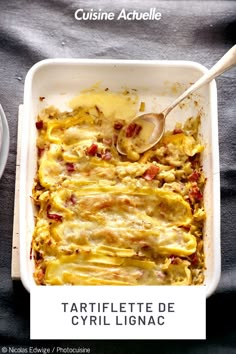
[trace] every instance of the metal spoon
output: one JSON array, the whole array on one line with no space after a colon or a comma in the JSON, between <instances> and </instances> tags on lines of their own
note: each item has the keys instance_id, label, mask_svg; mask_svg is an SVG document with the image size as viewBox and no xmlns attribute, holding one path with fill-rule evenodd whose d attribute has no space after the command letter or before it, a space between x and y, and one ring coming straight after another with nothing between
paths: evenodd
<instances>
[{"instance_id":1,"label":"metal spoon","mask_svg":"<svg viewBox=\"0 0 236 354\"><path fill-rule=\"evenodd\" d=\"M138 155L150 149L160 140L164 133L165 127L165 120L168 114L183 100L193 92L209 82L227 70L236 65L236 45L234 45L216 64L172 103L160 113L152 113L144 114L135 118L131 123L122 128L117 139L117 149L120 154L125 155L135 160Z\"/></svg>"}]
</instances>

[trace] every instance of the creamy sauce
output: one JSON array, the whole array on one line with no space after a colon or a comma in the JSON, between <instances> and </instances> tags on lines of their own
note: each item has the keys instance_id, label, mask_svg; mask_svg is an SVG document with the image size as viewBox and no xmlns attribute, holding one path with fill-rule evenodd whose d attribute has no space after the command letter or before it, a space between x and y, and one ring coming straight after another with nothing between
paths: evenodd
<instances>
[{"instance_id":1,"label":"creamy sauce","mask_svg":"<svg viewBox=\"0 0 236 354\"><path fill-rule=\"evenodd\" d=\"M73 109L79 106L88 108L97 106L104 115L105 117L113 120L118 119L124 119L128 121L135 117L137 110L138 99L137 95L128 95L106 91L91 91L87 92L83 92L78 96L74 98L69 102L69 106Z\"/></svg>"},{"instance_id":2,"label":"creamy sauce","mask_svg":"<svg viewBox=\"0 0 236 354\"><path fill-rule=\"evenodd\" d=\"M139 127L139 131L138 134L134 134L133 136L127 136L127 129L129 129L129 126L124 128L120 134L118 142L120 149L127 154L128 158L133 161L137 161L138 160L140 156L139 154L144 150L146 146L149 146L149 144L152 144L152 137L157 128L155 124L151 121L145 120L138 118L137 118L130 124L135 124Z\"/></svg>"}]
</instances>

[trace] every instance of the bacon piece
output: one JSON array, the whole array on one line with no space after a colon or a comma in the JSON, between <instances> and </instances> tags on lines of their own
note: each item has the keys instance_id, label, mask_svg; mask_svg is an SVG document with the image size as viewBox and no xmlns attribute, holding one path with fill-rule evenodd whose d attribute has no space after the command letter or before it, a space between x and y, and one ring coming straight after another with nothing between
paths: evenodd
<instances>
[{"instance_id":1,"label":"bacon piece","mask_svg":"<svg viewBox=\"0 0 236 354\"><path fill-rule=\"evenodd\" d=\"M154 179L159 171L160 170L159 167L152 164L152 165L149 166L149 167L144 173L142 177L147 180L149 181Z\"/></svg>"},{"instance_id":2,"label":"bacon piece","mask_svg":"<svg viewBox=\"0 0 236 354\"><path fill-rule=\"evenodd\" d=\"M124 121L116 121L114 124L114 129L117 130L121 130L122 129L124 125Z\"/></svg>"},{"instance_id":3,"label":"bacon piece","mask_svg":"<svg viewBox=\"0 0 236 354\"><path fill-rule=\"evenodd\" d=\"M187 225L182 225L180 228L188 232L190 231L191 226Z\"/></svg>"},{"instance_id":4,"label":"bacon piece","mask_svg":"<svg viewBox=\"0 0 236 354\"><path fill-rule=\"evenodd\" d=\"M40 190L44 189L44 188L40 183L38 180L37 183L35 186L35 190Z\"/></svg>"},{"instance_id":5,"label":"bacon piece","mask_svg":"<svg viewBox=\"0 0 236 354\"><path fill-rule=\"evenodd\" d=\"M193 186L190 191L189 194L190 199L193 199L197 201L201 201L203 199L203 195L200 190L198 186L197 185L193 185Z\"/></svg>"},{"instance_id":6,"label":"bacon piece","mask_svg":"<svg viewBox=\"0 0 236 354\"><path fill-rule=\"evenodd\" d=\"M171 264L178 265L180 263L181 259L180 257L173 255L170 256Z\"/></svg>"},{"instance_id":7,"label":"bacon piece","mask_svg":"<svg viewBox=\"0 0 236 354\"><path fill-rule=\"evenodd\" d=\"M95 156L95 153L96 155L98 149L98 145L96 144L92 144L91 146L86 149L86 154L90 155L91 156Z\"/></svg>"},{"instance_id":8,"label":"bacon piece","mask_svg":"<svg viewBox=\"0 0 236 354\"><path fill-rule=\"evenodd\" d=\"M73 205L75 205L77 201L76 196L73 194L72 194L69 200Z\"/></svg>"},{"instance_id":9,"label":"bacon piece","mask_svg":"<svg viewBox=\"0 0 236 354\"><path fill-rule=\"evenodd\" d=\"M142 128L142 126L135 123L131 123L131 125L130 123L126 129L126 136L127 138L136 137L140 132Z\"/></svg>"},{"instance_id":10,"label":"bacon piece","mask_svg":"<svg viewBox=\"0 0 236 354\"><path fill-rule=\"evenodd\" d=\"M101 158L104 160L109 161L112 157L112 155L110 151L108 150L106 150L103 154L102 152Z\"/></svg>"},{"instance_id":11,"label":"bacon piece","mask_svg":"<svg viewBox=\"0 0 236 354\"><path fill-rule=\"evenodd\" d=\"M189 156L188 160L189 160L190 163L191 161L191 166L193 169L197 168L198 162L198 160L197 155L191 156L193 157Z\"/></svg>"},{"instance_id":12,"label":"bacon piece","mask_svg":"<svg viewBox=\"0 0 236 354\"><path fill-rule=\"evenodd\" d=\"M41 268L36 274L37 280L38 278L39 283L43 283L42 282L44 278L44 274L45 275L43 270Z\"/></svg>"},{"instance_id":13,"label":"bacon piece","mask_svg":"<svg viewBox=\"0 0 236 354\"><path fill-rule=\"evenodd\" d=\"M66 163L66 168L69 173L72 172L76 171L75 170L75 167L73 163Z\"/></svg>"},{"instance_id":14,"label":"bacon piece","mask_svg":"<svg viewBox=\"0 0 236 354\"><path fill-rule=\"evenodd\" d=\"M146 243L147 242L141 241L140 243L142 244L140 245L141 247L142 252L143 251L147 251L151 249L151 246Z\"/></svg>"},{"instance_id":15,"label":"bacon piece","mask_svg":"<svg viewBox=\"0 0 236 354\"><path fill-rule=\"evenodd\" d=\"M177 264L176 256L174 255L172 255L169 257L171 261L171 264Z\"/></svg>"},{"instance_id":16,"label":"bacon piece","mask_svg":"<svg viewBox=\"0 0 236 354\"><path fill-rule=\"evenodd\" d=\"M173 131L174 136L176 134L184 133L183 132L183 130L179 128L175 128Z\"/></svg>"},{"instance_id":17,"label":"bacon piece","mask_svg":"<svg viewBox=\"0 0 236 354\"><path fill-rule=\"evenodd\" d=\"M198 257L196 252L191 255L189 257L191 261L192 266L193 265L197 265L198 263Z\"/></svg>"},{"instance_id":18,"label":"bacon piece","mask_svg":"<svg viewBox=\"0 0 236 354\"><path fill-rule=\"evenodd\" d=\"M37 261L41 260L43 257L40 252L36 251L34 253L34 259Z\"/></svg>"},{"instance_id":19,"label":"bacon piece","mask_svg":"<svg viewBox=\"0 0 236 354\"><path fill-rule=\"evenodd\" d=\"M39 148L38 146L38 156L39 158L42 157L43 153L45 149L43 148Z\"/></svg>"},{"instance_id":20,"label":"bacon piece","mask_svg":"<svg viewBox=\"0 0 236 354\"><path fill-rule=\"evenodd\" d=\"M57 214L55 213L51 213L49 212L51 208L50 204L47 208L47 217L50 219L57 221L62 222L63 218L62 215Z\"/></svg>"},{"instance_id":21,"label":"bacon piece","mask_svg":"<svg viewBox=\"0 0 236 354\"><path fill-rule=\"evenodd\" d=\"M188 180L193 182L197 182L200 176L200 173L196 170L194 170L190 175L188 178Z\"/></svg>"},{"instance_id":22,"label":"bacon piece","mask_svg":"<svg viewBox=\"0 0 236 354\"><path fill-rule=\"evenodd\" d=\"M35 124L37 129L39 130L43 128L43 122L41 119L39 122L38 120Z\"/></svg>"},{"instance_id":23,"label":"bacon piece","mask_svg":"<svg viewBox=\"0 0 236 354\"><path fill-rule=\"evenodd\" d=\"M63 219L61 215L57 214L53 214L47 213L47 217L50 219L57 221L62 222L62 218Z\"/></svg>"}]
</instances>

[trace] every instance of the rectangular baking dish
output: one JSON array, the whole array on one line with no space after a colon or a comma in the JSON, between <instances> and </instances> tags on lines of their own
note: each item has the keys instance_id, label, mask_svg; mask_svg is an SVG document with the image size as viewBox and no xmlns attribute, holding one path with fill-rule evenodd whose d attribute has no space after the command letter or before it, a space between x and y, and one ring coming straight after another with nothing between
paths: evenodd
<instances>
[{"instance_id":1,"label":"rectangular baking dish","mask_svg":"<svg viewBox=\"0 0 236 354\"><path fill-rule=\"evenodd\" d=\"M34 228L34 209L30 198L37 165L37 155L36 144L37 132L35 128L35 120L39 112L48 105L53 105L62 110L68 109L67 102L82 90L87 89L95 84L103 88L109 87L110 90L119 91L123 89L136 89L140 100L146 102L146 111L157 112L162 110L191 84L207 71L205 67L197 63L188 61L161 61L117 60L55 59L48 59L35 64L29 71L26 77L24 92L24 117L23 121L20 172L20 208L19 212L20 220L20 270L22 282L28 291L35 285L33 277L34 262L30 259L31 241ZM219 281L221 266L220 243L220 190L219 167L218 125L217 116L217 98L216 83L213 81L187 99L168 115L166 129L173 129L176 122L182 122L200 112L202 118L200 133L201 139L205 146L202 163L207 179L204 195L205 206L207 214L204 236L204 244L206 259L205 282L207 297L213 293ZM39 97L46 97L41 101Z\"/></svg>"}]
</instances>

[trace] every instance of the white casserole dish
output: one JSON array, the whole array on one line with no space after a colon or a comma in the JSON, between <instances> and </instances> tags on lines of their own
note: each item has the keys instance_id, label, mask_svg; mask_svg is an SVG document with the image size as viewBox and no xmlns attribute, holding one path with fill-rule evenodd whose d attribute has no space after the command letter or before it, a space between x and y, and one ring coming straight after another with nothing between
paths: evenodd
<instances>
[{"instance_id":1,"label":"white casserole dish","mask_svg":"<svg viewBox=\"0 0 236 354\"><path fill-rule=\"evenodd\" d=\"M36 144L37 132L35 126L36 115L46 106L53 105L63 110L68 109L67 102L82 90L88 88L97 83L103 88L109 87L110 90L118 91L125 88L137 89L140 100L146 102L146 111L159 112L188 86L199 78L207 69L198 63L186 61L150 61L65 59L48 59L35 64L29 71L25 80L24 103L24 118L23 122L20 171L20 208L19 212L20 218L20 270L22 282L28 291L35 285L32 273L34 266L33 262L30 258L31 240L34 228L34 209L30 198L37 165L37 155ZM219 282L221 265L220 244L220 190L219 167L218 127L217 114L217 98L216 83L212 81L187 100L168 115L166 129L172 129L177 121L182 122L201 111L202 121L200 134L205 147L203 155L203 168L207 178L204 198L207 217L205 228L204 244L206 259L205 283L207 296L211 295ZM43 101L38 100L40 96L46 97Z\"/></svg>"}]
</instances>

